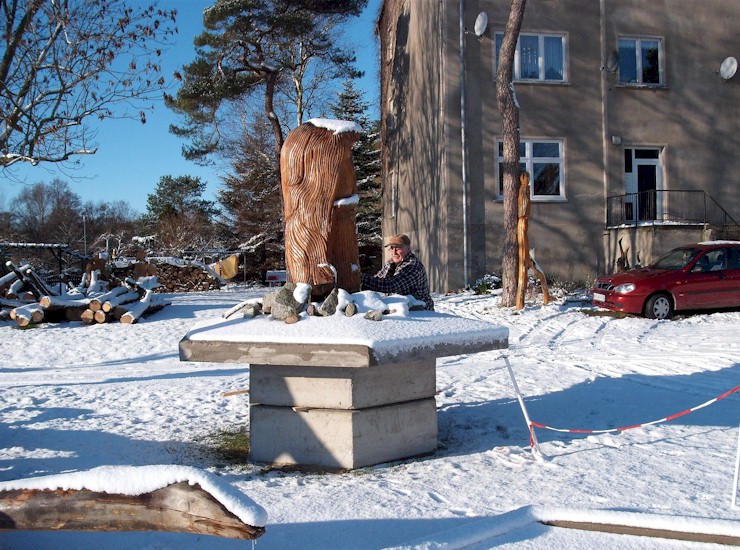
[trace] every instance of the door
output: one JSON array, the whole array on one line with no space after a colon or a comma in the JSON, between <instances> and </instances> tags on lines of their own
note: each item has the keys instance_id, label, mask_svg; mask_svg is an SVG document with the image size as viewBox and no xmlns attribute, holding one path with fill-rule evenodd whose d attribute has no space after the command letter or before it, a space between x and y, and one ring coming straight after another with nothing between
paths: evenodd
<instances>
[{"instance_id":1,"label":"door","mask_svg":"<svg viewBox=\"0 0 740 550\"><path fill-rule=\"evenodd\" d=\"M660 148L626 148L625 153L625 207L624 217L626 222L654 221L662 219L662 194L658 191L662 190L662 162Z\"/></svg>"}]
</instances>

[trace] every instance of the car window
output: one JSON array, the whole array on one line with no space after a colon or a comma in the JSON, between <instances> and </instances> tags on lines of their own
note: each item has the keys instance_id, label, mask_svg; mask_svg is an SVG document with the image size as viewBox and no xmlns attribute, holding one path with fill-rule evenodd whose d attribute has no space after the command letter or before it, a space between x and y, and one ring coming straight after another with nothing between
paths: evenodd
<instances>
[{"instance_id":1,"label":"car window","mask_svg":"<svg viewBox=\"0 0 740 550\"><path fill-rule=\"evenodd\" d=\"M687 248L680 248L670 251L669 253L655 261L650 267L657 269L664 269L675 270L682 269L688 265L701 251L697 249Z\"/></svg>"},{"instance_id":2,"label":"car window","mask_svg":"<svg viewBox=\"0 0 740 550\"><path fill-rule=\"evenodd\" d=\"M716 249L708 252L704 255L700 257L691 269L692 272L706 272L721 271L727 269L726 254L726 249Z\"/></svg>"},{"instance_id":3,"label":"car window","mask_svg":"<svg viewBox=\"0 0 740 550\"><path fill-rule=\"evenodd\" d=\"M740 269L740 247L734 247L728 249L728 269Z\"/></svg>"}]
</instances>

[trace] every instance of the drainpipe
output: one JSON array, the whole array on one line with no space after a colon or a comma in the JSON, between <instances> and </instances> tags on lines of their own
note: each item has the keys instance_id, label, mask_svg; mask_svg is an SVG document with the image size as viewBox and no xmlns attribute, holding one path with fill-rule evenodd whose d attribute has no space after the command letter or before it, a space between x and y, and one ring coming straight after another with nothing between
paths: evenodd
<instances>
[{"instance_id":1,"label":"drainpipe","mask_svg":"<svg viewBox=\"0 0 740 550\"><path fill-rule=\"evenodd\" d=\"M468 288L468 222L467 189L468 185L467 176L467 155L466 132L466 90L465 83L466 79L465 52L464 2L464 0L460 0L459 28L461 78L460 89L460 121L461 131L462 195L462 213L463 235L463 257L464 287Z\"/></svg>"}]
</instances>

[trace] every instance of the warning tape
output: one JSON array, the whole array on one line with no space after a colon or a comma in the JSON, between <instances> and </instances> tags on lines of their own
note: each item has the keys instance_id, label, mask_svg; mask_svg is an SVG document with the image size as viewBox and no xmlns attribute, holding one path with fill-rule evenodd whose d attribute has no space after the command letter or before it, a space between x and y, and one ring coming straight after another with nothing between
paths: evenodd
<instances>
[{"instance_id":1,"label":"warning tape","mask_svg":"<svg viewBox=\"0 0 740 550\"><path fill-rule=\"evenodd\" d=\"M654 421L611 429L597 430L575 429L567 429L551 427L534 421L530 421L530 440L532 440L533 432L533 427L536 427L559 432L587 434L595 434L616 432L620 432L673 420L710 405L736 392L740 391L740 385L702 404L678 413Z\"/></svg>"}]
</instances>

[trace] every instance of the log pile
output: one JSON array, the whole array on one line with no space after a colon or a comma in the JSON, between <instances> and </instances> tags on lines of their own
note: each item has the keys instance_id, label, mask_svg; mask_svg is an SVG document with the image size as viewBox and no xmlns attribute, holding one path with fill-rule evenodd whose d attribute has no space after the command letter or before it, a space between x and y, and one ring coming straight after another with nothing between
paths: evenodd
<instances>
[{"instance_id":1,"label":"log pile","mask_svg":"<svg viewBox=\"0 0 740 550\"><path fill-rule=\"evenodd\" d=\"M116 281L123 280L128 277L138 278L145 274L150 276L156 274L158 281L161 286L153 290L158 293L172 293L201 292L220 289L225 282L213 270L201 262L188 262L175 259L165 259L145 261L139 260L126 266L114 269L111 280Z\"/></svg>"},{"instance_id":2,"label":"log pile","mask_svg":"<svg viewBox=\"0 0 740 550\"><path fill-rule=\"evenodd\" d=\"M107 290L107 284L102 284L97 270L90 272L90 276L85 275L78 287L62 289L53 289L42 280L29 265L17 266L8 261L9 273L0 279L0 289L5 293L0 300L0 320L12 319L22 327L44 322L73 321L80 321L86 324L103 323L117 321L127 324L135 323L141 317L157 311L171 303L162 296L153 296L152 289L158 286L156 277L144 277L136 281L129 277L120 285Z\"/></svg>"}]
</instances>

